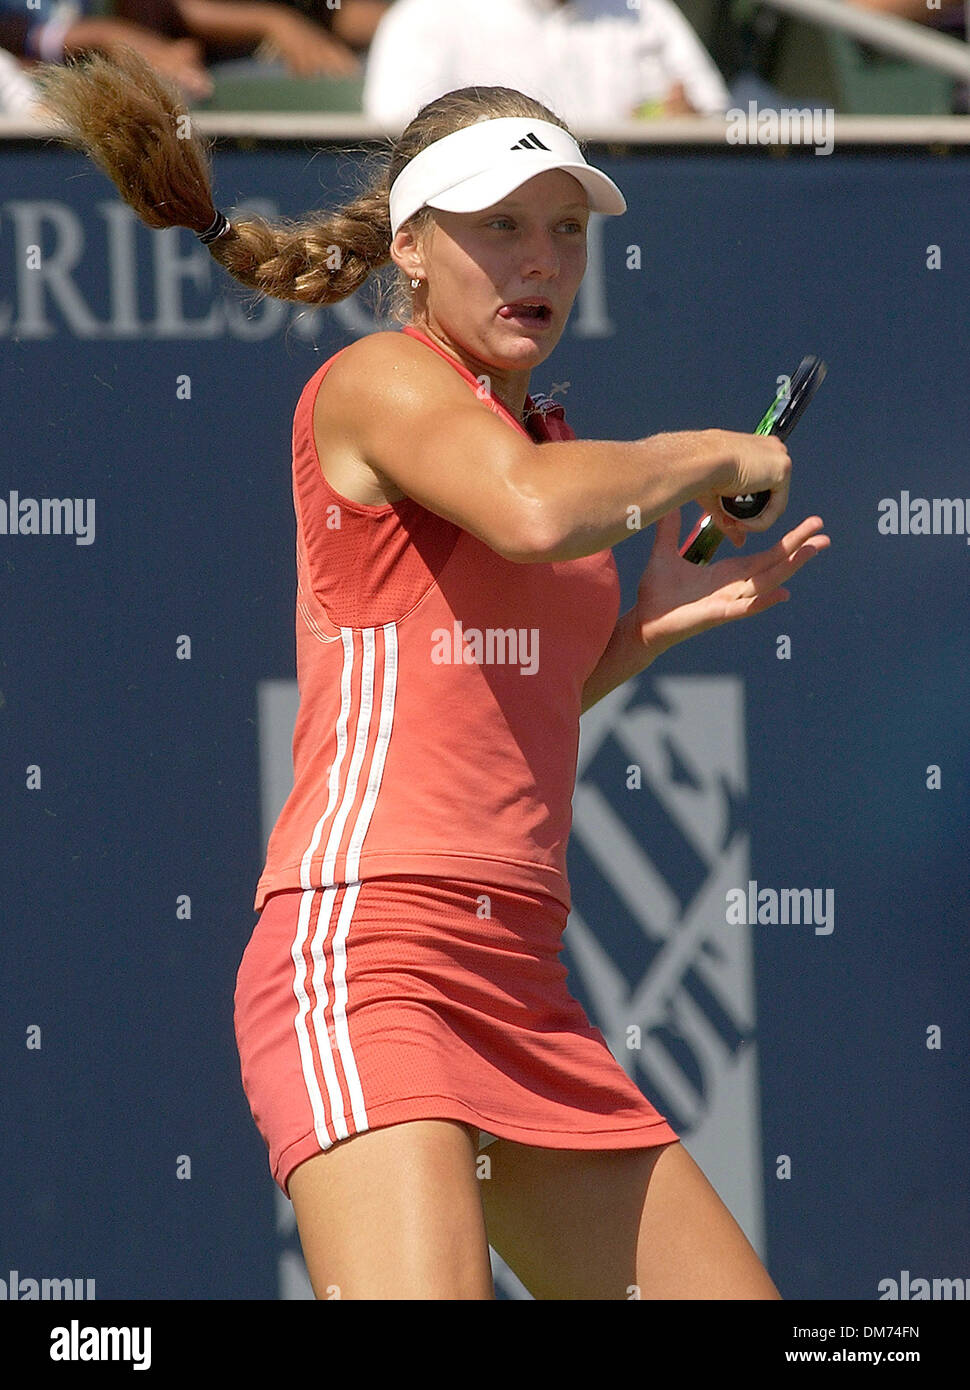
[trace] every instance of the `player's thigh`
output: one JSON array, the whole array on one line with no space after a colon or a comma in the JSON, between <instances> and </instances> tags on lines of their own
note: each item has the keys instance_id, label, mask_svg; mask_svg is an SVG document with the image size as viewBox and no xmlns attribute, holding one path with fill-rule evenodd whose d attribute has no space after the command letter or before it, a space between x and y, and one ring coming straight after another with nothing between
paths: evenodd
<instances>
[{"instance_id":1,"label":"player's thigh","mask_svg":"<svg viewBox=\"0 0 970 1390\"><path fill-rule=\"evenodd\" d=\"M679 1142L647 1149L619 1151L552 1150L501 1141L489 1146L489 1175L481 1183L488 1239L536 1299L776 1299L780 1296L745 1235L697 1164Z\"/></svg>"},{"instance_id":2,"label":"player's thigh","mask_svg":"<svg viewBox=\"0 0 970 1390\"><path fill-rule=\"evenodd\" d=\"M300 1164L289 1177L289 1188L308 1272L316 1297L351 1299L494 1299L480 1188L475 1172L475 1131L456 1120L414 1120L354 1135Z\"/></svg>"}]
</instances>

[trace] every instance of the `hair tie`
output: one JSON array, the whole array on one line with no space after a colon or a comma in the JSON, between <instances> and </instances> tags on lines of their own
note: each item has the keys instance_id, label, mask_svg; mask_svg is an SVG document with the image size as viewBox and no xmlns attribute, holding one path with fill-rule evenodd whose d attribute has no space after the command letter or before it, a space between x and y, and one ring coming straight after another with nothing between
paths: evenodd
<instances>
[{"instance_id":1,"label":"hair tie","mask_svg":"<svg viewBox=\"0 0 970 1390\"><path fill-rule=\"evenodd\" d=\"M201 243L207 246L223 235L231 229L231 224L222 212L216 211L212 222L206 230L196 234Z\"/></svg>"}]
</instances>

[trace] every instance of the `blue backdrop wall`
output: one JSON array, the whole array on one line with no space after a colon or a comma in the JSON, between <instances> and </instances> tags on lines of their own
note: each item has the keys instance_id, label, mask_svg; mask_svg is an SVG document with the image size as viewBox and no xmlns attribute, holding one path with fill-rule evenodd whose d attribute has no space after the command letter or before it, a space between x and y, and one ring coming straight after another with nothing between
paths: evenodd
<instances>
[{"instance_id":1,"label":"blue backdrop wall","mask_svg":"<svg viewBox=\"0 0 970 1390\"><path fill-rule=\"evenodd\" d=\"M705 1157L788 1298L876 1299L906 1279L970 1277L966 1175L970 720L967 638L970 533L967 160L881 150L820 156L729 150L594 154L628 196L628 215L595 226L587 284L559 346L531 383L562 398L580 436L621 439L686 428L754 429L783 375L810 351L826 358L830 374L795 436L790 518L821 514L833 547L794 581L791 603L680 646L585 717L570 868L579 920L566 934L572 985L619 1056ZM0 1279L93 1278L98 1298L275 1298L299 1290L294 1243L241 1089L231 1020L235 970L254 923L251 902L266 839L266 733L259 690L294 679L294 532L289 475L291 413L305 380L337 349L378 325L365 303L318 311L252 301L185 231L153 232L136 222L95 167L65 149L0 149L0 517L17 514L22 499L79 498L78 536L0 533L0 829L3 851ZM353 185L348 157L303 145L216 153L218 204L293 215L338 201ZM831 925L727 922L724 883L831 892ZM879 502L963 498L952 534L884 534ZM627 608L650 550L649 531L616 548ZM640 751L644 790L630 791L625 771Z\"/></svg>"}]
</instances>

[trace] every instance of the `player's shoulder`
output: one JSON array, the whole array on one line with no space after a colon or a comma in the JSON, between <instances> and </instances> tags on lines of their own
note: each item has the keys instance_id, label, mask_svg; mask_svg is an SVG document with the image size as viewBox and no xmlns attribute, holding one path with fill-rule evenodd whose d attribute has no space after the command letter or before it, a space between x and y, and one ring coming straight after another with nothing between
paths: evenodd
<instances>
[{"instance_id":1,"label":"player's shoulder","mask_svg":"<svg viewBox=\"0 0 970 1390\"><path fill-rule=\"evenodd\" d=\"M441 361L440 356L425 343L408 333L390 330L367 334L357 339L341 351L337 359L354 365L355 369L361 369L367 365L393 367L397 364L426 364L430 367Z\"/></svg>"},{"instance_id":2,"label":"player's shoulder","mask_svg":"<svg viewBox=\"0 0 970 1390\"><path fill-rule=\"evenodd\" d=\"M344 348L338 355L338 360L350 361L360 366L372 361L376 363L392 364L396 361L421 360L429 354L427 346L411 335L402 331L388 330L365 334Z\"/></svg>"},{"instance_id":3,"label":"player's shoulder","mask_svg":"<svg viewBox=\"0 0 970 1390\"><path fill-rule=\"evenodd\" d=\"M327 374L328 395L332 401L338 396L358 410L377 406L384 402L406 406L463 400L468 393L468 385L459 372L436 351L411 335L395 331L378 331L355 340L337 354Z\"/></svg>"}]
</instances>

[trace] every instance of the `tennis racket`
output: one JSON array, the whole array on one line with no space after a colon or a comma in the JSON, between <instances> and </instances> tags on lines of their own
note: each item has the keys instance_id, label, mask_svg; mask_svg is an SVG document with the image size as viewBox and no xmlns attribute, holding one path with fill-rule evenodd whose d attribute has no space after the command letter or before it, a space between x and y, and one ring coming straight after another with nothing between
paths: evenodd
<instances>
[{"instance_id":1,"label":"tennis racket","mask_svg":"<svg viewBox=\"0 0 970 1390\"><path fill-rule=\"evenodd\" d=\"M785 441L811 401L827 372L826 364L818 356L805 356L787 386L783 385L769 409L755 430L756 435L775 435ZM695 564L707 564L724 536L714 523L712 516L706 515L701 518L679 551L682 557ZM768 490L757 493L721 498L725 512L739 519L748 519L759 515L767 505L771 494Z\"/></svg>"}]
</instances>

